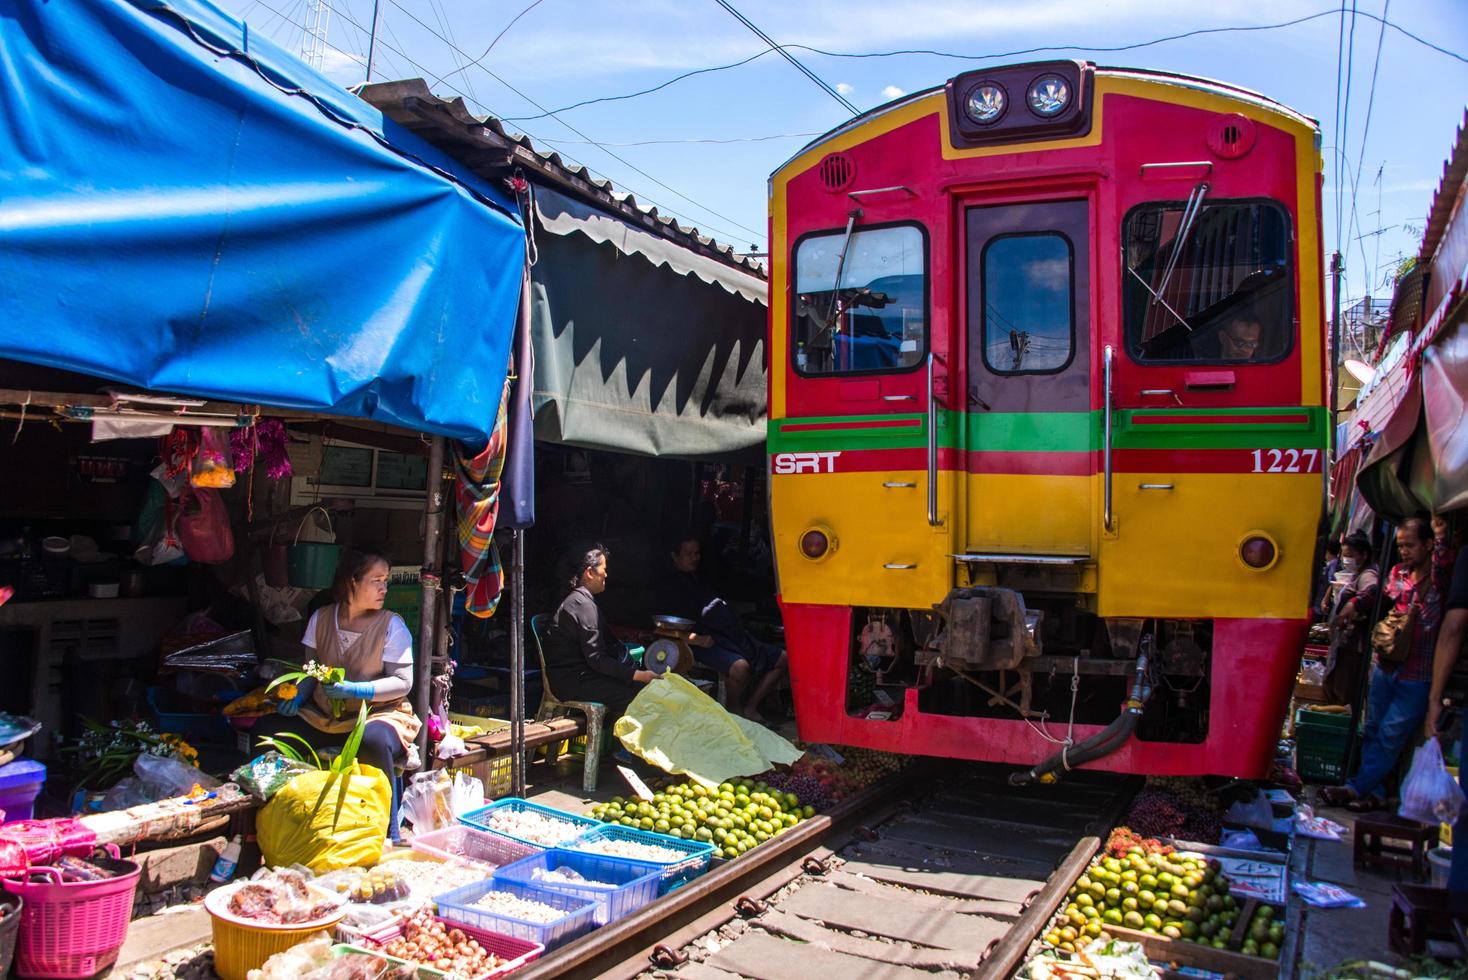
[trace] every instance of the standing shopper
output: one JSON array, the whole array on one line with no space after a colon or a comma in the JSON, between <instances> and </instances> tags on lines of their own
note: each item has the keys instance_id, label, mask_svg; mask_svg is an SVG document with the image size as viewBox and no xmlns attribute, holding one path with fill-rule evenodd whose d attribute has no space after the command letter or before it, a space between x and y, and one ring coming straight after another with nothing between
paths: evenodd
<instances>
[{"instance_id":1,"label":"standing shopper","mask_svg":"<svg viewBox=\"0 0 1468 980\"><path fill-rule=\"evenodd\" d=\"M1457 556L1445 605L1444 620L1440 631L1434 656L1432 682L1427 710L1425 732L1426 738L1441 737L1438 729L1447 683L1452 674L1468 632L1468 547ZM1454 846L1448 884L1450 892L1468 893L1468 812L1461 814L1454 827ZM1468 723L1464 723L1459 750L1459 783L1468 787L1463 763L1468 760Z\"/></svg>"},{"instance_id":2,"label":"standing shopper","mask_svg":"<svg viewBox=\"0 0 1468 980\"><path fill-rule=\"evenodd\" d=\"M1324 682L1324 694L1333 704L1354 704L1358 696L1365 659L1369 656L1370 618L1375 610L1379 585L1379 571L1372 559L1369 539L1362 532L1353 532L1343 541L1337 571L1328 582L1320 610L1330 627L1330 650Z\"/></svg>"},{"instance_id":3,"label":"standing shopper","mask_svg":"<svg viewBox=\"0 0 1468 980\"><path fill-rule=\"evenodd\" d=\"M1432 660L1443 612L1443 572L1447 566L1447 528L1444 522L1436 535L1426 519L1410 518L1395 531L1400 562L1391 571L1384 592L1392 604L1390 612L1373 634L1374 664L1369 688L1366 720L1359 771L1343 786L1326 789L1322 795L1326 802L1364 813L1386 805L1380 793L1403 752L1426 718L1432 673ZM1393 651L1403 654L1395 663Z\"/></svg>"}]
</instances>

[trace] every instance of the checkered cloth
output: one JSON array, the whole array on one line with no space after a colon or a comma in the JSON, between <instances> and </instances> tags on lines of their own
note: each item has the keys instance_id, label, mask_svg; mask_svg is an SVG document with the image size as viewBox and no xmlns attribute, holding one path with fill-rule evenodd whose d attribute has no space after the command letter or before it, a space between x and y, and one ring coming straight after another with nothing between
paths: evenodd
<instances>
[{"instance_id":1,"label":"checkered cloth","mask_svg":"<svg viewBox=\"0 0 1468 980\"><path fill-rule=\"evenodd\" d=\"M506 459L507 403L509 387L507 382L500 404L494 431L486 447L477 456L467 457L461 450L455 453L455 492L460 563L467 579L466 594L466 612L477 617L488 618L497 610L503 586L503 569L493 536L499 508L500 480Z\"/></svg>"}]
</instances>

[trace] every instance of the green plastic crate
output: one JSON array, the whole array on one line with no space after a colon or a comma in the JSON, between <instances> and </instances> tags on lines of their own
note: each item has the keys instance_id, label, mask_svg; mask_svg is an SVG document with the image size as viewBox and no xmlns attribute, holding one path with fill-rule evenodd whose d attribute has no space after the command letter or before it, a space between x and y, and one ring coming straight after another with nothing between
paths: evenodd
<instances>
[{"instance_id":1,"label":"green plastic crate","mask_svg":"<svg viewBox=\"0 0 1468 980\"><path fill-rule=\"evenodd\" d=\"M1296 710L1295 719L1295 725L1305 724L1344 731L1349 729L1351 718L1350 713L1329 712L1319 711L1304 705Z\"/></svg>"},{"instance_id":2,"label":"green plastic crate","mask_svg":"<svg viewBox=\"0 0 1468 980\"><path fill-rule=\"evenodd\" d=\"M1303 781L1334 785L1344 781L1349 731L1349 724L1344 726L1316 724L1312 721L1297 721L1295 729L1296 749L1296 770Z\"/></svg>"}]
</instances>

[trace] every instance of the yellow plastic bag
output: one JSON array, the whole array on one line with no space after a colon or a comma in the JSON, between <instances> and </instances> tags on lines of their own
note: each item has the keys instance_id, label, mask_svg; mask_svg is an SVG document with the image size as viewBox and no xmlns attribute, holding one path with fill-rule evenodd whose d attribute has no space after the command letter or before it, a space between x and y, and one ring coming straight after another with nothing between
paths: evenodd
<instances>
[{"instance_id":1,"label":"yellow plastic bag","mask_svg":"<svg viewBox=\"0 0 1468 980\"><path fill-rule=\"evenodd\" d=\"M391 783L379 769L359 764L343 777L348 779L348 791L338 813L339 784L334 784L321 799L332 773L318 769L296 776L261 809L257 817L257 838L265 863L270 866L304 865L318 874L353 866L372 866L381 859L391 811Z\"/></svg>"},{"instance_id":2,"label":"yellow plastic bag","mask_svg":"<svg viewBox=\"0 0 1468 980\"><path fill-rule=\"evenodd\" d=\"M763 773L776 764L791 764L804 753L785 739L761 725L730 713L682 676L669 673L644 686L612 729L627 750L671 774L685 774L711 788L729 779Z\"/></svg>"}]
</instances>

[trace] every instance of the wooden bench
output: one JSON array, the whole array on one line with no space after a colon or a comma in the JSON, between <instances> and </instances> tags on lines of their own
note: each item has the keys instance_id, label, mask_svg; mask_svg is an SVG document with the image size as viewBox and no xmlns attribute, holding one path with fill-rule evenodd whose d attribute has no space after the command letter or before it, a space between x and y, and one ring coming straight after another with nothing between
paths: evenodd
<instances>
[{"instance_id":1,"label":"wooden bench","mask_svg":"<svg viewBox=\"0 0 1468 980\"><path fill-rule=\"evenodd\" d=\"M491 733L466 739L468 754L445 760L437 759L433 761L433 769L454 768L467 768L489 788L492 782L490 771L494 760L511 755L510 728L504 728ZM561 717L539 722L527 721L524 726L524 746L527 751L547 746L558 745L585 734L585 717Z\"/></svg>"}]
</instances>

